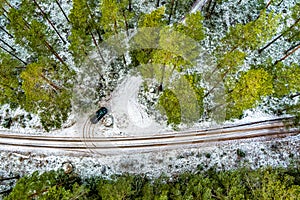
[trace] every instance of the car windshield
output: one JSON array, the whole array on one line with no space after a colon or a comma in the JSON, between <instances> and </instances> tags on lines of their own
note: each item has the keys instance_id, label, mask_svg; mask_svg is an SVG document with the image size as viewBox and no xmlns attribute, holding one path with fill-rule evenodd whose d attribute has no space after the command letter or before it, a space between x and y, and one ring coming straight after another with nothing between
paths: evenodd
<instances>
[{"instance_id":1,"label":"car windshield","mask_svg":"<svg viewBox=\"0 0 300 200\"><path fill-rule=\"evenodd\" d=\"M107 113L107 112L106 108L101 108L97 111L97 115L102 115Z\"/></svg>"}]
</instances>

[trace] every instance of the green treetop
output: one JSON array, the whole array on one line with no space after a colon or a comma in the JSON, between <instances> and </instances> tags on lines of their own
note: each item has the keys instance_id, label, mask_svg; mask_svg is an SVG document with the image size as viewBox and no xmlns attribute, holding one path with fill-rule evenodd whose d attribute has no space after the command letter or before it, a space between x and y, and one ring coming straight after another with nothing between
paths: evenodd
<instances>
[{"instance_id":1,"label":"green treetop","mask_svg":"<svg viewBox=\"0 0 300 200\"><path fill-rule=\"evenodd\" d=\"M97 19L91 19L91 11L89 8L87 1L74 0L72 1L73 5L73 6L70 12L69 17L70 22L72 26L71 30L71 34L69 37L71 43L69 47L73 55L75 62L79 62L78 63L82 62L92 49L92 38L94 38L93 31L94 26L95 22L93 21Z\"/></svg>"},{"instance_id":2,"label":"green treetop","mask_svg":"<svg viewBox=\"0 0 300 200\"><path fill-rule=\"evenodd\" d=\"M258 50L259 54L260 53L266 49L274 43L279 39L283 37L285 37L289 43L290 42L296 41L295 42L299 41L299 37L300 15L300 3L296 3L291 9L290 7L291 13L291 15L289 15L284 19L285 25L281 32L274 38L265 45L265 46ZM284 53L287 53L287 51L291 50L296 47L299 43L295 46L293 46ZM289 22L293 21L292 22L292 23Z\"/></svg>"},{"instance_id":3,"label":"green treetop","mask_svg":"<svg viewBox=\"0 0 300 200\"><path fill-rule=\"evenodd\" d=\"M243 50L254 50L260 47L274 36L278 27L279 23L280 15L276 15L272 13L268 14L263 10L259 18L244 25L242 24L238 24L233 27L231 27L229 32L222 40L222 41L229 51L239 48Z\"/></svg>"},{"instance_id":4,"label":"green treetop","mask_svg":"<svg viewBox=\"0 0 300 200\"><path fill-rule=\"evenodd\" d=\"M157 9L148 14L145 14L143 15L138 23L138 27L140 28L145 27L161 27L167 24L166 20L164 19L165 7L161 7Z\"/></svg>"},{"instance_id":5,"label":"green treetop","mask_svg":"<svg viewBox=\"0 0 300 200\"><path fill-rule=\"evenodd\" d=\"M14 107L18 105L23 103L23 97L24 97L21 89L21 85L19 80L21 71L24 69L21 64L21 63L16 60L12 59L10 55L2 53L0 53L0 104L4 104L7 103Z\"/></svg>"},{"instance_id":6,"label":"green treetop","mask_svg":"<svg viewBox=\"0 0 300 200\"><path fill-rule=\"evenodd\" d=\"M21 73L22 83L22 88L24 91L26 97L26 101L25 108L27 111L39 114L43 126L46 130L50 130L52 128L60 128L62 123L67 120L68 115L70 111L71 105L71 91L72 83L71 85L72 73L63 65L59 64L48 58L44 57L40 57L38 61L34 63L27 65L26 69Z\"/></svg>"},{"instance_id":7,"label":"green treetop","mask_svg":"<svg viewBox=\"0 0 300 200\"><path fill-rule=\"evenodd\" d=\"M53 38L53 32L49 31L46 25L33 17L35 15L23 14L28 11L25 9L31 9L31 6L25 3L21 5L19 9L13 8L10 9L8 14L10 22L7 26L8 30L14 34L15 42L26 48L30 52L33 54L36 59L39 56L49 56L53 55L63 64L65 64L64 60L60 57L56 50L60 48Z\"/></svg>"},{"instance_id":8,"label":"green treetop","mask_svg":"<svg viewBox=\"0 0 300 200\"><path fill-rule=\"evenodd\" d=\"M196 11L198 12L187 14L187 15L184 22L177 25L177 30L182 33L191 38L197 41L200 41L204 39L205 35L203 26L202 22L204 19L200 11Z\"/></svg>"},{"instance_id":9,"label":"green treetop","mask_svg":"<svg viewBox=\"0 0 300 200\"><path fill-rule=\"evenodd\" d=\"M129 21L132 16L130 12L127 9L129 2L125 0L120 1L114 0L103 0L100 4L101 17L100 24L101 24L103 28L105 33L105 37L108 38L113 35L118 34L125 31L128 35L129 23Z\"/></svg>"},{"instance_id":10,"label":"green treetop","mask_svg":"<svg viewBox=\"0 0 300 200\"><path fill-rule=\"evenodd\" d=\"M299 77L300 72L300 68L299 64L293 63L289 66L282 63L278 63L278 64L274 66L272 72L273 76L273 80L274 90L275 90L274 95L281 97L288 94L293 93L300 92L300 75Z\"/></svg>"},{"instance_id":11,"label":"green treetop","mask_svg":"<svg viewBox=\"0 0 300 200\"><path fill-rule=\"evenodd\" d=\"M233 118L241 116L243 111L251 108L255 107L260 100L265 96L269 95L273 93L273 83L272 85L273 78L268 72L262 69L252 69L246 72L243 72L237 83L233 84L229 89L228 94L227 114L226 118Z\"/></svg>"}]
</instances>

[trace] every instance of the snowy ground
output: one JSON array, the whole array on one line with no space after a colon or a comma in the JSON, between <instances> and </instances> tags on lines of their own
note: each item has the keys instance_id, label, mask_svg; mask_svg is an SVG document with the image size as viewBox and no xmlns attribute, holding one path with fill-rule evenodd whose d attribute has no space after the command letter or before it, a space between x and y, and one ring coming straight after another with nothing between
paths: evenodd
<instances>
[{"instance_id":1,"label":"snowy ground","mask_svg":"<svg viewBox=\"0 0 300 200\"><path fill-rule=\"evenodd\" d=\"M198 169L206 170L212 167L219 169L232 169L242 165L249 166L253 168L269 165L276 166L286 166L295 160L300 160L300 135L281 139L267 140L247 140L214 144L191 149L180 149L172 151L167 151L129 155L100 156L99 154L90 154L86 155L78 154L69 155L64 153L59 153L35 151L25 153L20 150L9 150L2 146L0 154L0 176L11 176L15 174L25 175L36 170L43 171L60 168L65 161L71 161L75 167L75 172L84 177L95 175L108 176L112 174L126 172L147 174L152 177L156 177L163 173L169 175L185 171L194 171ZM13 110L9 110L7 105L0 107L0 116L3 119L9 116L18 120L23 115L26 128L17 123L13 123L11 130L1 127L0 132L12 132L24 133L34 135L56 135L81 136L84 134L91 136L96 136L103 135L108 137L112 136L160 133L170 131L170 129L155 122L146 112L144 106L139 103L137 95L140 86L142 82L141 78L129 75L112 94L110 100L101 102L100 106L105 106L109 109L109 113L108 117L112 117L114 124L112 127L105 127L102 122L95 125L89 124L89 116L95 111L92 111L79 119L74 112L69 121L65 125L63 129L57 130L47 133L43 131L40 124L37 116L33 115L29 118L25 117L29 114L20 109ZM252 9L241 5L240 8L244 11L238 10L232 11L231 8L235 2L225 2L223 7L217 7L216 12L221 10L225 12L221 30L216 36L210 34L211 42L204 45L212 46L217 39L223 36L233 19L242 19L240 14L247 15ZM237 124L245 122L256 121L275 118L274 116L267 114L260 109L252 109L254 110L245 112L245 119L227 122L224 125ZM137 1L136 6L141 6L143 12L149 12L153 7L153 2L149 7L146 1ZM265 53L272 56L280 55L279 48L277 48L283 41L280 40L275 48L268 49ZM195 124L194 129L204 128L218 125L211 122L207 122L199 124ZM64 19L59 11L60 15L56 17L54 10L50 16L57 21ZM238 148L246 153L246 157L239 157L236 152ZM70 10L70 4L65 3L66 10ZM300 57L294 55L295 61L299 60ZM234 23L242 23L243 21L238 20ZM24 59L27 59L26 54L22 54ZM242 5L246 5L246 1L242 1ZM8 42L11 38L3 38ZM68 63L72 64L72 60L68 60ZM4 186L0 185L0 192ZM84 126L88 127L85 133ZM63 35L67 39L67 33ZM25 51L18 47L19 51ZM249 57L256 56L251 54ZM48 8L52 9L54 5ZM68 54L64 55L69 58Z\"/></svg>"},{"instance_id":2,"label":"snowy ground","mask_svg":"<svg viewBox=\"0 0 300 200\"><path fill-rule=\"evenodd\" d=\"M142 83L142 79L140 76L134 77L136 76L128 76L121 85L117 88L115 93L113 93L112 98L110 105L112 115L114 119L115 129L121 131L119 132L124 132L128 135L144 134L148 134L159 133L163 131L165 132L165 128L159 124L147 114L144 107L138 101L138 92Z\"/></svg>"},{"instance_id":3,"label":"snowy ground","mask_svg":"<svg viewBox=\"0 0 300 200\"><path fill-rule=\"evenodd\" d=\"M75 173L83 177L98 176L108 177L113 174L125 173L126 172L138 174L145 174L151 177L157 177L162 174L171 175L182 172L187 171L207 170L214 167L218 170L228 170L243 166L254 168L266 166L278 166L285 167L300 160L300 135L278 139L266 139L244 140L231 142L211 143L204 146L199 146L199 148L178 148L177 150L146 153L128 155L124 154L104 156L92 153L88 154L74 153L70 154L59 152L45 152L39 151L27 152L7 150L2 150L0 154L0 177L10 177L16 175L24 175L37 170L41 172L54 169L55 170L61 168L64 162L71 162L75 168ZM237 155L238 149L245 153L244 157ZM9 187L9 183L5 185L0 185L0 191L5 188Z\"/></svg>"}]
</instances>

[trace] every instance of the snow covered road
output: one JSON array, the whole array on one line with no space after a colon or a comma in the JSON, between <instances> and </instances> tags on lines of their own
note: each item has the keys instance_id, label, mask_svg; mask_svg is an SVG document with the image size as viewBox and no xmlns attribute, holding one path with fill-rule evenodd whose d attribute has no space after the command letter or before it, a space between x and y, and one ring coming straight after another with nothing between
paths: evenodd
<instances>
[{"instance_id":1,"label":"snow covered road","mask_svg":"<svg viewBox=\"0 0 300 200\"><path fill-rule=\"evenodd\" d=\"M1 142L0 141L1 146L5 146L13 149L15 148L26 151L28 148L37 150L42 149L65 151L81 151L87 153L89 152L103 154L125 154L156 151L159 150L168 150L185 147L196 146L200 144L214 142L262 137L267 137L271 136L280 137L291 135L299 134L299 129L292 128L287 130L286 124L282 123L282 119L278 119L276 120L267 120L263 122L257 122L236 126L220 128L180 132L172 132L161 134L145 135L122 137L104 137L91 135L87 134L82 137L61 137L14 135L8 134L0 134Z\"/></svg>"}]
</instances>

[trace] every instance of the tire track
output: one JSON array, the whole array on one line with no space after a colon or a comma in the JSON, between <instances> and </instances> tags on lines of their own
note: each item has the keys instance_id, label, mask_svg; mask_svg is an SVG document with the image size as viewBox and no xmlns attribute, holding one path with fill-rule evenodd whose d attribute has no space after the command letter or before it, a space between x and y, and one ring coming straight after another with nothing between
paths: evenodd
<instances>
[{"instance_id":1,"label":"tire track","mask_svg":"<svg viewBox=\"0 0 300 200\"><path fill-rule=\"evenodd\" d=\"M281 118L279 119L267 120L259 122L254 122L238 125L190 131L165 133L160 135L157 134L144 136L112 137L96 137L93 131L95 129L90 124L88 119L85 123L84 130L85 134L81 137L72 137L74 138L62 137L36 136L1 134L0 135L1 140L0 145L8 147L23 148L32 148L37 149L41 148L50 150L53 149L71 152L95 152L99 153L104 152L110 154L120 153L143 152L156 151L162 148L167 149L173 149L177 147L193 146L201 144L246 139L262 137L282 137L299 134L299 129L293 128L288 129L287 127L290 123L292 118ZM290 121L285 124L281 121L288 120Z\"/></svg>"}]
</instances>

